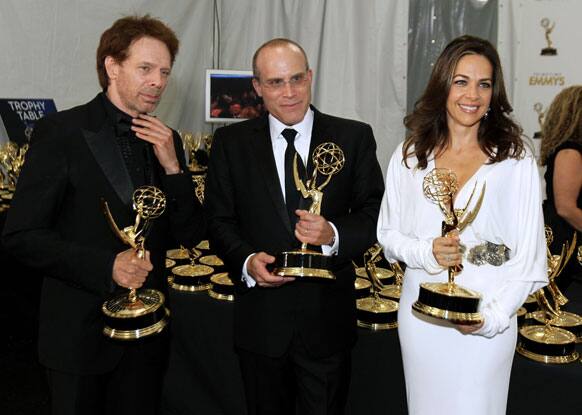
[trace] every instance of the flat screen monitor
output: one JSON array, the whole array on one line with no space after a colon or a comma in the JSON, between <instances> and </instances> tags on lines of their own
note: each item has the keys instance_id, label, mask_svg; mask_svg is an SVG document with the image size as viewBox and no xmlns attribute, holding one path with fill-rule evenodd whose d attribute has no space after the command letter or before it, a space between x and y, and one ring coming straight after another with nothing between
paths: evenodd
<instances>
[{"instance_id":1,"label":"flat screen monitor","mask_svg":"<svg viewBox=\"0 0 582 415\"><path fill-rule=\"evenodd\" d=\"M213 123L231 123L260 116L264 112L262 100L256 93L252 84L253 75L251 71L207 69L206 74L205 121Z\"/></svg>"}]
</instances>

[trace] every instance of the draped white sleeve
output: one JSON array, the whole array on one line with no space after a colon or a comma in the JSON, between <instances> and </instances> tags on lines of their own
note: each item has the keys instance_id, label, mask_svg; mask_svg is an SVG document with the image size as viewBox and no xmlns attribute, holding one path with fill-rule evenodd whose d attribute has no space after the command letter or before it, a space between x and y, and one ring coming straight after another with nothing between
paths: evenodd
<instances>
[{"instance_id":1,"label":"draped white sleeve","mask_svg":"<svg viewBox=\"0 0 582 415\"><path fill-rule=\"evenodd\" d=\"M541 185L539 173L534 157L528 152L523 159L504 162L503 168L508 170L500 175L503 192L495 194L489 201L494 204L494 209L490 211L488 225L493 228L499 239L496 243L502 243L510 248L511 256L509 261L502 265L507 280L483 306L481 312L486 323L475 334L491 337L509 327L509 321L528 296L528 295L548 284L546 249L542 208ZM485 234L491 229L483 229Z\"/></svg>"},{"instance_id":2,"label":"draped white sleeve","mask_svg":"<svg viewBox=\"0 0 582 415\"><path fill-rule=\"evenodd\" d=\"M410 216L412 212L407 210L407 204L405 192L409 191L411 186L415 186L414 180L410 181L410 176L415 174L402 162L402 144L400 144L394 152L390 161L387 171L385 183L385 191L381 205L377 228L377 238L384 251L384 255L389 259L402 261L412 268L422 268L427 272L431 274L442 272L443 268L437 263L432 251L432 242L435 237L421 238L411 233L412 229L405 223L411 220ZM414 164L410 168L415 169Z\"/></svg>"}]
</instances>

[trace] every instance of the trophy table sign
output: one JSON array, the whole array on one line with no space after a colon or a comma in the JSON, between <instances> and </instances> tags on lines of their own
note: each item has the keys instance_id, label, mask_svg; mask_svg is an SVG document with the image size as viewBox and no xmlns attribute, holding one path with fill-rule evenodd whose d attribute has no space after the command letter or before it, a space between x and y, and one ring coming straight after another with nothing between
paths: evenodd
<instances>
[{"instance_id":1,"label":"trophy table sign","mask_svg":"<svg viewBox=\"0 0 582 415\"><path fill-rule=\"evenodd\" d=\"M141 289L137 290L132 288L129 293L117 296L105 302L102 307L105 318L105 326L102 332L107 336L115 339L126 340L133 340L161 332L167 324L169 312L164 305L165 299L162 293L153 289ZM164 193L154 186L143 186L136 189L133 194L133 206L137 214L133 225L120 230L113 218L108 205L106 201L102 200L102 207L108 222L116 235L124 242L136 250L138 257L143 258L145 254L144 244L146 236L151 228L152 220L160 216L165 211L166 201Z\"/></svg>"},{"instance_id":2,"label":"trophy table sign","mask_svg":"<svg viewBox=\"0 0 582 415\"><path fill-rule=\"evenodd\" d=\"M293 165L294 181L303 198L312 200L309 212L316 215L320 214L323 198L322 190L330 181L331 177L341 171L345 162L344 154L340 147L331 142L325 142L316 147L312 156L314 168L311 178L304 183L299 177L297 166L297 154L295 154ZM273 274L280 276L307 277L312 277L328 279L336 279L331 270L332 258L319 252L307 249L307 244L303 243L300 249L281 253L277 255L275 260ZM317 173L327 177L317 186Z\"/></svg>"},{"instance_id":3,"label":"trophy table sign","mask_svg":"<svg viewBox=\"0 0 582 415\"><path fill-rule=\"evenodd\" d=\"M448 282L441 283L429 282L421 283L418 300L411 306L414 310L428 316L449 321L460 324L478 324L482 322L482 317L478 311L481 295L475 291L457 285L454 281L455 274L462 271L462 265L448 267ZM457 216L457 212L453 206L453 198L458 189L456 175L452 171L442 168L435 168L424 177L423 184L423 193L431 201L438 204L445 218L442 224L442 236L447 236L451 231L456 230L461 233L464 228L474 220L481 206L485 190L485 183L482 187L479 198L471 212L467 209L475 193L476 184L461 215Z\"/></svg>"}]
</instances>

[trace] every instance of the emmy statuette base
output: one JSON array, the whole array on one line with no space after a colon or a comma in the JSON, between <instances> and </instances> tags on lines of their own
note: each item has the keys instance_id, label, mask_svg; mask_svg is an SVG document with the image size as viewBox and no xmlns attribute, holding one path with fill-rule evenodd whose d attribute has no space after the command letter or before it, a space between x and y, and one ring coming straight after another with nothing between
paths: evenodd
<instances>
[{"instance_id":1,"label":"emmy statuette base","mask_svg":"<svg viewBox=\"0 0 582 415\"><path fill-rule=\"evenodd\" d=\"M165 300L163 293L153 289L140 289L136 291L136 297L135 301L131 301L128 294L119 295L105 302L102 306L102 311L104 315L105 321L103 332L108 337L119 340L134 340L156 334L162 331L167 324L170 314L169 310L164 306Z\"/></svg>"},{"instance_id":2,"label":"emmy statuette base","mask_svg":"<svg viewBox=\"0 0 582 415\"><path fill-rule=\"evenodd\" d=\"M401 294L401 285L392 284L388 285L381 289L379 293L378 293L381 298L384 298L399 302Z\"/></svg>"},{"instance_id":3,"label":"emmy statuette base","mask_svg":"<svg viewBox=\"0 0 582 415\"><path fill-rule=\"evenodd\" d=\"M562 310L560 310L559 315L552 318L549 322L550 325L559 328L564 329L570 332L576 336L576 343L582 343L582 317L576 314ZM544 311L539 310L532 313L531 315L533 319L542 324L545 324L546 320Z\"/></svg>"},{"instance_id":4,"label":"emmy statuette base","mask_svg":"<svg viewBox=\"0 0 582 415\"><path fill-rule=\"evenodd\" d=\"M516 348L517 352L526 357L537 362L553 364L564 364L573 362L579 359L579 354L575 349L575 335L566 330L549 326L534 325L524 327L519 330L518 344Z\"/></svg>"},{"instance_id":5,"label":"emmy statuette base","mask_svg":"<svg viewBox=\"0 0 582 415\"><path fill-rule=\"evenodd\" d=\"M308 250L295 250L281 253L277 255L275 260L273 274L280 276L316 278L327 279L335 279L335 275L331 272L332 262L332 258L321 253Z\"/></svg>"},{"instance_id":6,"label":"emmy statuette base","mask_svg":"<svg viewBox=\"0 0 582 415\"><path fill-rule=\"evenodd\" d=\"M398 327L398 323L397 322L389 323L370 323L359 320L357 320L357 326L361 328L365 328L373 331L377 331L393 329Z\"/></svg>"},{"instance_id":7,"label":"emmy statuette base","mask_svg":"<svg viewBox=\"0 0 582 415\"><path fill-rule=\"evenodd\" d=\"M164 308L165 315L162 319L150 326L139 329L131 330L124 330L116 329L106 326L104 327L103 332L106 336L114 339L121 340L135 340L152 335L162 332L166 326L168 322L170 315L170 311L166 308Z\"/></svg>"},{"instance_id":8,"label":"emmy statuette base","mask_svg":"<svg viewBox=\"0 0 582 415\"><path fill-rule=\"evenodd\" d=\"M415 311L428 316L449 321L453 323L469 325L480 324L483 320L481 314L477 311L481 297L477 292L454 284L444 283L421 283L420 287L418 300L411 306Z\"/></svg>"},{"instance_id":9,"label":"emmy statuette base","mask_svg":"<svg viewBox=\"0 0 582 415\"><path fill-rule=\"evenodd\" d=\"M357 316L357 323L358 327L370 329L374 331L392 329L398 327L397 316L399 306L398 302L391 300L373 296L356 300Z\"/></svg>"},{"instance_id":10,"label":"emmy statuette base","mask_svg":"<svg viewBox=\"0 0 582 415\"><path fill-rule=\"evenodd\" d=\"M213 275L210 279L212 286L208 292L210 297L218 300L234 302L234 284L230 278L228 273L224 272Z\"/></svg>"}]
</instances>

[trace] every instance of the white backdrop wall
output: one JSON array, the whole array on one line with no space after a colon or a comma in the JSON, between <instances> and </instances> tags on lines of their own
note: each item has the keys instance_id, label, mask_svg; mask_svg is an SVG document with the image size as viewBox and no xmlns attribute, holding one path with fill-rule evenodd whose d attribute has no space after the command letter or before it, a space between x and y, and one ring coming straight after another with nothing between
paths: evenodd
<instances>
[{"instance_id":1,"label":"white backdrop wall","mask_svg":"<svg viewBox=\"0 0 582 415\"><path fill-rule=\"evenodd\" d=\"M390 154L404 136L402 120L406 110L406 79L408 12L408 0L164 0L1 0L0 5L0 47L3 57L0 61L0 98L53 98L59 110L89 101L99 90L95 69L95 53L100 34L118 18L128 14L150 14L165 21L177 32L181 45L170 83L157 113L169 125L178 129L194 131L210 131L214 127L204 122L204 70L213 66L225 69L251 69L251 57L256 47L272 37L289 37L301 43L305 48L314 72L314 104L322 111L368 122L373 126L378 144L378 159L385 170Z\"/></svg>"}]
</instances>

